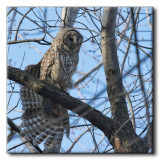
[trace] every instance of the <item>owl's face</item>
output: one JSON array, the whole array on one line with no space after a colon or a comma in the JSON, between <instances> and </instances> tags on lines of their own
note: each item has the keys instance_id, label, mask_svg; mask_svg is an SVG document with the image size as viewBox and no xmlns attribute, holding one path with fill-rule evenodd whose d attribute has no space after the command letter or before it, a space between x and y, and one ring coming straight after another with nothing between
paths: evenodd
<instances>
[{"instance_id":1,"label":"owl's face","mask_svg":"<svg viewBox=\"0 0 160 160\"><path fill-rule=\"evenodd\" d=\"M73 51L79 50L80 47L83 41L83 38L78 31L74 30L69 30L69 31L65 33L63 40L63 42L67 47Z\"/></svg>"},{"instance_id":2,"label":"owl's face","mask_svg":"<svg viewBox=\"0 0 160 160\"><path fill-rule=\"evenodd\" d=\"M76 30L72 28L66 28L62 29L59 33L60 35L57 36L59 37L56 37L59 42L62 42L57 44L61 44L57 47L62 49L64 49L68 52L73 53L78 53L82 44L83 40L83 38L81 34Z\"/></svg>"}]
</instances>

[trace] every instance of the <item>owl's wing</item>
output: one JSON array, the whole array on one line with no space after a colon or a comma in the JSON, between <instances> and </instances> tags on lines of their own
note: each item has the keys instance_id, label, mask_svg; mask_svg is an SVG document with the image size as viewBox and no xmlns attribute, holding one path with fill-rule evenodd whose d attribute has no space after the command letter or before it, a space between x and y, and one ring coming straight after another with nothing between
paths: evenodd
<instances>
[{"instance_id":1,"label":"owl's wing","mask_svg":"<svg viewBox=\"0 0 160 160\"><path fill-rule=\"evenodd\" d=\"M40 75L40 79L43 80L47 80L48 82L48 79L47 79L49 76L51 71L51 67L53 66L55 62L56 52L53 51L51 47L49 50L48 48L48 50L43 57L41 61Z\"/></svg>"},{"instance_id":2,"label":"owl's wing","mask_svg":"<svg viewBox=\"0 0 160 160\"><path fill-rule=\"evenodd\" d=\"M29 89L24 86L21 86L20 93L21 98L24 112L22 116L22 125L21 123L22 129L22 133L28 141L29 140L33 140L33 143L36 145L40 144L43 140L44 142L45 140L44 145L47 149L48 148L55 146L60 149L60 145L63 137L64 129L66 130L66 135L69 136L69 122L68 111L64 108L60 107L58 104L54 104L53 102L48 99L46 99ZM34 77L39 78L40 76L40 68L41 62L40 62L36 65L31 65L26 68L26 71L32 74ZM52 116L46 117L44 117L43 111L43 107L46 105L47 106L51 106L52 110Z\"/></svg>"}]
</instances>

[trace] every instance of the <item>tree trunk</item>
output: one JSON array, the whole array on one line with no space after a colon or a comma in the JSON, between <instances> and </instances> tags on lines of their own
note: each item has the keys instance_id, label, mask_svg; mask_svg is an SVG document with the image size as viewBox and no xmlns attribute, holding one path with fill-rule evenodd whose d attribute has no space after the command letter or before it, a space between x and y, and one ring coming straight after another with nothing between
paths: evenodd
<instances>
[{"instance_id":1,"label":"tree trunk","mask_svg":"<svg viewBox=\"0 0 160 160\"><path fill-rule=\"evenodd\" d=\"M147 153L148 151L148 145L144 143L144 142L139 136L138 137L134 131L132 124L129 118L126 101L125 98L123 87L122 78L120 72L118 59L117 54L115 39L115 32L116 22L117 8L109 8L105 7L103 13L102 21L101 36L101 40L102 52L103 60L105 75L106 75L107 89L109 100L111 104L112 116L113 116L114 124L114 133L111 138L109 142L113 141L114 147L115 152L120 153L134 153L138 152L143 153Z\"/></svg>"},{"instance_id":2,"label":"tree trunk","mask_svg":"<svg viewBox=\"0 0 160 160\"><path fill-rule=\"evenodd\" d=\"M80 8L78 7L63 7L61 14L61 20L62 18L61 26L69 27L73 27L75 21Z\"/></svg>"}]
</instances>

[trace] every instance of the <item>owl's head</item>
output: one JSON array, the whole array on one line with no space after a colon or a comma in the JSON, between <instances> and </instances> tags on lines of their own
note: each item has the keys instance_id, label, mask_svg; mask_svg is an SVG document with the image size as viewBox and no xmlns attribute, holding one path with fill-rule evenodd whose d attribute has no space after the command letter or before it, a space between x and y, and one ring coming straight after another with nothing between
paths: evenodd
<instances>
[{"instance_id":1,"label":"owl's head","mask_svg":"<svg viewBox=\"0 0 160 160\"><path fill-rule=\"evenodd\" d=\"M73 53L78 52L79 52L81 46L83 41L83 38L81 34L76 30L72 28L64 28L58 33L58 37L55 38L57 38L61 41L60 45L62 45L58 47L62 48L61 47L66 50Z\"/></svg>"}]
</instances>

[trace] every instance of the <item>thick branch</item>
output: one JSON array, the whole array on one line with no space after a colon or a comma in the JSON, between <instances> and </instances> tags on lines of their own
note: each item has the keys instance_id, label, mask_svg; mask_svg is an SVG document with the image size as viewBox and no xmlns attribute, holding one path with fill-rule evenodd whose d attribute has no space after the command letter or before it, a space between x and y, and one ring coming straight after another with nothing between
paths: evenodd
<instances>
[{"instance_id":1,"label":"thick branch","mask_svg":"<svg viewBox=\"0 0 160 160\"><path fill-rule=\"evenodd\" d=\"M61 21L61 26L73 27L75 21L77 17L77 15L80 9L79 7L63 7L61 15L62 23Z\"/></svg>"},{"instance_id":2,"label":"thick branch","mask_svg":"<svg viewBox=\"0 0 160 160\"><path fill-rule=\"evenodd\" d=\"M110 102L112 107L112 112L114 120L117 125L117 123L120 125L116 126L119 128L123 123L129 119L129 117L126 103L125 99L125 95L119 96L121 92L122 94L123 92L123 87L122 80L119 68L119 64L117 54L115 39L115 32L117 8L104 8L103 16L102 21L101 43L102 47L102 51L104 68L106 77L107 85L107 89L109 97ZM114 96L116 98L111 98ZM119 79L118 81L116 80Z\"/></svg>"},{"instance_id":3,"label":"thick branch","mask_svg":"<svg viewBox=\"0 0 160 160\"><path fill-rule=\"evenodd\" d=\"M153 139L154 141L153 132L153 121L148 125L149 126L145 128L147 129L148 128L147 134L146 135L143 139L146 144L148 144L149 148L150 149L151 149L152 154L154 150L153 145L153 141L154 143ZM145 131L145 130L144 129L144 131Z\"/></svg>"},{"instance_id":4,"label":"thick branch","mask_svg":"<svg viewBox=\"0 0 160 160\"><path fill-rule=\"evenodd\" d=\"M148 147L140 137L136 135L136 134L133 129L131 122L129 118L125 96L123 88L122 78L120 72L118 59L117 54L115 39L115 30L116 22L117 8L109 8L105 7L103 13L102 22L101 37L101 41L103 60L104 67L106 78L107 86L107 90L109 98L109 100L111 104L112 113L114 122L115 133L112 138L111 140L114 140L114 148L116 152L123 153L130 153L128 152L134 153L138 152L143 153L147 153L148 151ZM126 125L121 129L124 124Z\"/></svg>"},{"instance_id":5,"label":"thick branch","mask_svg":"<svg viewBox=\"0 0 160 160\"><path fill-rule=\"evenodd\" d=\"M33 77L28 73L19 69L12 67L9 66L8 69L8 77L9 79L19 83L19 84L23 85L32 90L38 94L42 96L50 99L57 103L58 103L67 109L72 111L82 117L86 119L90 122L96 127L98 128L110 139L112 132L113 124L113 120L107 117L100 112L101 111L96 110L87 104L77 99L58 89L58 88L48 84L43 81L40 81L40 80Z\"/></svg>"}]
</instances>

